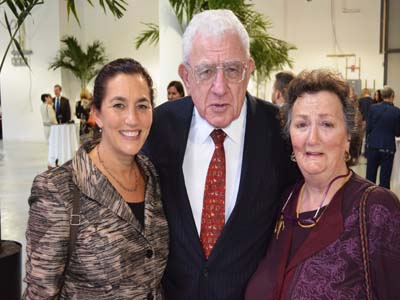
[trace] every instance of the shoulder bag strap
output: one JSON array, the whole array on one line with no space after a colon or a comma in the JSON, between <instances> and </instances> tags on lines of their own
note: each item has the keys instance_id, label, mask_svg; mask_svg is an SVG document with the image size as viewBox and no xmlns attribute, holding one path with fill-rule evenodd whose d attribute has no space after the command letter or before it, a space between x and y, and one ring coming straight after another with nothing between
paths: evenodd
<instances>
[{"instance_id":1,"label":"shoulder bag strap","mask_svg":"<svg viewBox=\"0 0 400 300\"><path fill-rule=\"evenodd\" d=\"M373 300L372 293L371 274L369 261L368 244L368 237L366 217L366 205L369 193L378 187L374 185L367 188L364 192L362 198L360 202L359 216L360 236L361 240L362 256L363 263L364 275L366 286L367 300Z\"/></svg>"},{"instance_id":2,"label":"shoulder bag strap","mask_svg":"<svg viewBox=\"0 0 400 300\"><path fill-rule=\"evenodd\" d=\"M66 272L67 272L70 262L70 260L74 250L78 232L79 226L81 224L80 213L80 198L81 194L78 188L72 180L72 175L70 170L64 167L60 167L65 169L65 170L68 175L68 183L69 189L66 190L65 197L72 200L72 210L70 216L70 235L67 256L65 265L64 270L61 277L61 282L60 291L62 290L64 285ZM57 185L61 184L62 181L55 181L56 186ZM59 190L64 190L62 189L66 187L59 186Z\"/></svg>"},{"instance_id":3,"label":"shoulder bag strap","mask_svg":"<svg viewBox=\"0 0 400 300\"><path fill-rule=\"evenodd\" d=\"M75 247L75 244L77 237L79 225L81 224L80 214L80 197L81 195L76 185L71 180L70 187L71 187L71 191L73 194L72 211L70 217L70 237L68 249L68 254L63 274L63 277L65 277L66 272L69 266L70 260L71 257Z\"/></svg>"}]
</instances>

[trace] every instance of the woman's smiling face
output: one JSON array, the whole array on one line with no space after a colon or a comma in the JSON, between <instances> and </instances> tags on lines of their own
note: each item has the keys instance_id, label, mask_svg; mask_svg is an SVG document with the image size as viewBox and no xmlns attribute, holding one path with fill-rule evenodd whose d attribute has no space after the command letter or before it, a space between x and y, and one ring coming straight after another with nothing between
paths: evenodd
<instances>
[{"instance_id":1,"label":"woman's smiling face","mask_svg":"<svg viewBox=\"0 0 400 300\"><path fill-rule=\"evenodd\" d=\"M152 123L152 108L150 94L150 90L146 81L140 74L131 75L123 74L119 74L107 81L106 92L101 104L101 110L94 109L94 114L97 125L102 129L102 144L119 156L124 155L130 156L135 155L139 152L146 140Z\"/></svg>"}]
</instances>

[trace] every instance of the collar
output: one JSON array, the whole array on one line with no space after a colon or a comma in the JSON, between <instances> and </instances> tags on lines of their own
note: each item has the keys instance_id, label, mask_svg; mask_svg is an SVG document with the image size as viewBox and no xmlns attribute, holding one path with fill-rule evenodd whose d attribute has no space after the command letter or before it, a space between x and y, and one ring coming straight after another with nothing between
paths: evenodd
<instances>
[{"instance_id":1,"label":"collar","mask_svg":"<svg viewBox=\"0 0 400 300\"><path fill-rule=\"evenodd\" d=\"M191 130L193 134L193 141L196 143L202 144L206 142L207 139L215 128L215 127L211 125L201 116L196 107L194 107L193 111L193 115L191 127ZM235 143L238 144L241 142L241 138L243 133L245 129L247 110L247 100L245 97L239 117L231 122L226 128L222 128L227 135L227 137Z\"/></svg>"},{"instance_id":2,"label":"collar","mask_svg":"<svg viewBox=\"0 0 400 300\"><path fill-rule=\"evenodd\" d=\"M386 105L394 106L394 103L389 101L385 101L385 100L380 103Z\"/></svg>"}]
</instances>

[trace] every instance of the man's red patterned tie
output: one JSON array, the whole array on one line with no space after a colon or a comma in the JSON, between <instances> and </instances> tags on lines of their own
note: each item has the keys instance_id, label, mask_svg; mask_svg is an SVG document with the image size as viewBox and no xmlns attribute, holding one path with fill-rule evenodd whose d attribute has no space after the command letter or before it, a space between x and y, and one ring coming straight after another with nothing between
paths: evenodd
<instances>
[{"instance_id":1,"label":"man's red patterned tie","mask_svg":"<svg viewBox=\"0 0 400 300\"><path fill-rule=\"evenodd\" d=\"M203 203L200 238L205 256L208 259L214 245L221 233L225 222L225 182L226 178L225 163L225 155L223 143L226 136L225 132L219 128L210 133L215 145L215 149L211 160L209 166L206 179Z\"/></svg>"}]
</instances>

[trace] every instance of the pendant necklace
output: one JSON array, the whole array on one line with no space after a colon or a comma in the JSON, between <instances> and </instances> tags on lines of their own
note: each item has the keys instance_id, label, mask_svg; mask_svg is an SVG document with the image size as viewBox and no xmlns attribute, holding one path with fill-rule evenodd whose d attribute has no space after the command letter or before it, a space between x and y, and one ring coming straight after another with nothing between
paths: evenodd
<instances>
[{"instance_id":1,"label":"pendant necklace","mask_svg":"<svg viewBox=\"0 0 400 300\"><path fill-rule=\"evenodd\" d=\"M135 179L135 183L133 188L128 188L123 185L111 172L106 166L100 155L99 149L99 145L96 146L97 154L97 155L101 164L103 167L112 178L119 184L121 188L127 192L136 192L138 187L138 175L135 166L133 166L134 173Z\"/></svg>"},{"instance_id":2,"label":"pendant necklace","mask_svg":"<svg viewBox=\"0 0 400 300\"><path fill-rule=\"evenodd\" d=\"M343 175L340 175L332 179L329 183L325 191L320 205L313 217L304 219L300 218L300 209L303 196L304 183L299 193L298 200L296 208L296 218L291 217L289 216L285 216L284 211L292 196L295 189L296 189L297 184L293 189L289 195L281 211L280 217L275 226L274 232L277 240L280 232L284 230L285 226L285 221L292 221L296 222L299 227L304 228L312 228L316 226L326 209L327 209L328 205L326 205L319 216L318 215L321 210L322 206L326 199L326 197L332 184L337 180L341 178L347 177L350 173L350 169L348 169L347 173ZM347 180L341 185L343 186L347 181Z\"/></svg>"}]
</instances>

